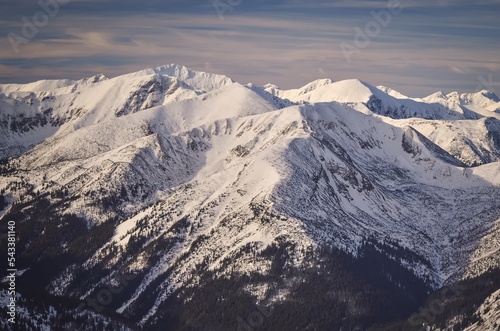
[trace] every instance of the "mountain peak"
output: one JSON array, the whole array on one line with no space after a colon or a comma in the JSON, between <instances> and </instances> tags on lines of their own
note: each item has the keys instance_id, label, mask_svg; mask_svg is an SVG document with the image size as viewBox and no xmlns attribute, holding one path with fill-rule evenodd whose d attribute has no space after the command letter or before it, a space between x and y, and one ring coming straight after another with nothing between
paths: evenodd
<instances>
[{"instance_id":1,"label":"mountain peak","mask_svg":"<svg viewBox=\"0 0 500 331\"><path fill-rule=\"evenodd\" d=\"M165 75L174 76L180 76L193 75L196 71L189 68L183 65L175 64L176 63L172 63L167 65L163 65L156 67L152 68L156 73Z\"/></svg>"},{"instance_id":2,"label":"mountain peak","mask_svg":"<svg viewBox=\"0 0 500 331\"><path fill-rule=\"evenodd\" d=\"M424 98L426 100L440 99L447 100L448 98L449 97L442 92L444 91L438 91Z\"/></svg>"},{"instance_id":3,"label":"mountain peak","mask_svg":"<svg viewBox=\"0 0 500 331\"><path fill-rule=\"evenodd\" d=\"M409 99L409 97L389 87L383 86L384 85L380 85L376 86L378 89L391 96L398 99Z\"/></svg>"},{"instance_id":4,"label":"mountain peak","mask_svg":"<svg viewBox=\"0 0 500 331\"><path fill-rule=\"evenodd\" d=\"M185 66L176 64L171 64L158 67L152 69L155 74L164 75L174 77L186 83L195 89L205 91L205 92L223 87L235 82L225 75L216 74L193 70Z\"/></svg>"},{"instance_id":5,"label":"mountain peak","mask_svg":"<svg viewBox=\"0 0 500 331\"><path fill-rule=\"evenodd\" d=\"M101 73L90 77L79 80L77 83L83 83L92 84L108 80L109 78L105 75Z\"/></svg>"},{"instance_id":6,"label":"mountain peak","mask_svg":"<svg viewBox=\"0 0 500 331\"><path fill-rule=\"evenodd\" d=\"M299 91L300 89L300 93L303 94L307 93L316 89L323 86L332 84L333 82L332 80L328 78L323 78L325 79L318 79L311 82L298 89Z\"/></svg>"},{"instance_id":7,"label":"mountain peak","mask_svg":"<svg viewBox=\"0 0 500 331\"><path fill-rule=\"evenodd\" d=\"M260 327L290 329L297 325L310 325L311 329L336 330L346 326L367 330L370 322L392 318L403 304L426 300L426 294L465 275L482 276L489 268L498 268L500 169L500 151L498 140L500 114L484 109L484 118L472 118L492 96L485 92L461 96L473 105L446 99L442 91L431 104L421 99L398 99L392 90L377 88L355 78L337 82L322 78L295 90L282 91L275 85L258 86L235 83L225 76L197 71L173 64L108 79L100 75L77 81L44 81L22 88L39 88L40 92L23 92L13 85L5 88L20 92L0 94L0 221L20 225L16 235L22 252L16 286L18 293L39 293L27 306L56 294L76 308L75 297L91 303L108 289L124 289L103 312L140 329L151 330L167 325L177 329L197 328L234 330L244 312L274 311ZM49 322L62 327L70 315L63 305L60 316L35 309L28 328L40 329L40 316L51 316ZM317 294L324 293L320 305L338 308L333 315L314 304ZM311 324L311 313L328 323L332 316L339 324ZM283 324L283 318L296 315L299 319ZM76 322L85 319L81 312L74 312ZM39 272L51 264L54 272ZM125 330L107 323L107 329ZM211 304L217 311L205 314ZM0 301L7 299L0 289Z\"/></svg>"},{"instance_id":8,"label":"mountain peak","mask_svg":"<svg viewBox=\"0 0 500 331\"><path fill-rule=\"evenodd\" d=\"M500 102L500 98L492 91L488 90L481 90L483 91L478 92L485 97L495 102Z\"/></svg>"}]
</instances>

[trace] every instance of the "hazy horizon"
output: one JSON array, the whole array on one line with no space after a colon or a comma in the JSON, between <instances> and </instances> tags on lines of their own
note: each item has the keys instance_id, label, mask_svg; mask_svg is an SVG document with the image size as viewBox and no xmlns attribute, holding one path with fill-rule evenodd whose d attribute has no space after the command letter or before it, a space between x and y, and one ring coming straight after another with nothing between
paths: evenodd
<instances>
[{"instance_id":1,"label":"hazy horizon","mask_svg":"<svg viewBox=\"0 0 500 331\"><path fill-rule=\"evenodd\" d=\"M500 1L480 1L472 4L463 0L412 1L305 1L301 0L263 1L236 0L168 1L149 0L141 3L129 1L60 0L55 6L55 0L29 1L7 1L1 3L0 83L25 83L43 79L78 79L102 73L110 77L170 63L182 64L192 69L224 74L241 83L275 84L284 89L297 88L317 79L326 78L337 80L356 78L374 85L385 85L411 97L422 97L440 90L466 92L488 89L498 93L500 77L500 22L497 17L500 7Z\"/></svg>"}]
</instances>

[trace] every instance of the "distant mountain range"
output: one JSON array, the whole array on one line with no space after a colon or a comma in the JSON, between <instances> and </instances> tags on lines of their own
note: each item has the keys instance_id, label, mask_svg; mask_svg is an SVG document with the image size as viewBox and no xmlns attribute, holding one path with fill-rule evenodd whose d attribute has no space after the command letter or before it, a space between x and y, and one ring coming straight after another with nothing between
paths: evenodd
<instances>
[{"instance_id":1,"label":"distant mountain range","mask_svg":"<svg viewBox=\"0 0 500 331\"><path fill-rule=\"evenodd\" d=\"M173 64L108 79L102 75L80 80L49 80L26 84L0 85L0 222L3 230L10 219L16 221L19 306L18 319L27 330L63 330L81 326L81 330L410 330L439 329L498 330L500 250L500 99L489 90L472 93L436 93L425 98L410 98L388 87L376 87L357 80L316 80L299 89L283 90L274 85L242 85L225 76L201 72ZM6 256L6 229L1 235L2 256ZM451 286L451 296L438 296ZM6 290L1 290L0 301L6 300ZM1 328L10 327L3 318Z\"/></svg>"}]
</instances>

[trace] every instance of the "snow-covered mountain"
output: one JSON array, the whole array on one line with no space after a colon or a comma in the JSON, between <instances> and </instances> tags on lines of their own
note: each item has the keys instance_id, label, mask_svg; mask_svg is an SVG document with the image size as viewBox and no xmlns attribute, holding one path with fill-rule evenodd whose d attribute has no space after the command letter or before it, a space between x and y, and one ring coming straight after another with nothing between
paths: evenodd
<instances>
[{"instance_id":1,"label":"snow-covered mountain","mask_svg":"<svg viewBox=\"0 0 500 331\"><path fill-rule=\"evenodd\" d=\"M83 301L96 296L106 284L115 282L120 272L134 278L106 308L134 325L150 329L162 324L174 308L199 301L197 289L210 287L213 281L231 280L244 295L270 308L291 299L301 283L313 278L308 272L330 278L335 270L323 270L323 263L343 254L349 275L356 274L359 261L395 287L416 297L461 279L477 277L500 266L500 125L499 100L492 92L437 94L421 99L411 99L390 88L372 86L358 80L332 81L328 79L315 81L299 89L283 90L274 85L241 85L224 76L194 71L180 65L169 65L109 79L101 75L77 81L44 81L23 85L0 85L0 220L15 220L18 224L19 269L27 269L18 280L26 287L35 280L45 293ZM371 314L358 302L346 308L347 315ZM238 319L226 316L221 330ZM385 264L366 262L373 255ZM334 302L345 302L336 291ZM54 264L50 271L43 271L43 265ZM218 303L231 300L223 296L216 299Z\"/></svg>"}]
</instances>

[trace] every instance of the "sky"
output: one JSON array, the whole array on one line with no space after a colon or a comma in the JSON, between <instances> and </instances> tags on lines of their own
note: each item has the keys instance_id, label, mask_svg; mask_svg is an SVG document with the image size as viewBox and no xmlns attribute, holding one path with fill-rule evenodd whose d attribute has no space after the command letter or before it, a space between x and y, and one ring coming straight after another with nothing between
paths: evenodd
<instances>
[{"instance_id":1,"label":"sky","mask_svg":"<svg viewBox=\"0 0 500 331\"><path fill-rule=\"evenodd\" d=\"M165 64L176 63L198 70L224 74L243 84L251 82L258 85L273 83L284 89L300 87L315 79L326 78L337 80L356 78L374 85L388 86L412 97L422 97L440 90L446 93L453 91L470 92L488 89L500 96L500 0L342 0L334 1L312 0L141 0L1 0L0 5L0 83L24 83L43 79L82 78L101 73L111 77Z\"/></svg>"}]
</instances>

